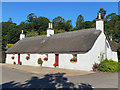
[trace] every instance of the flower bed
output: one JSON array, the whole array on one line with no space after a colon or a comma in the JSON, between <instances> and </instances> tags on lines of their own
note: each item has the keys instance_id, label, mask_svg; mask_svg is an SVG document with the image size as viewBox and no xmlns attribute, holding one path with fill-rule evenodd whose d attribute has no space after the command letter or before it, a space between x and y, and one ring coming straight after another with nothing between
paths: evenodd
<instances>
[{"instance_id":1,"label":"flower bed","mask_svg":"<svg viewBox=\"0 0 120 90\"><path fill-rule=\"evenodd\" d=\"M70 59L70 62L77 62L77 58L74 57Z\"/></svg>"},{"instance_id":2,"label":"flower bed","mask_svg":"<svg viewBox=\"0 0 120 90\"><path fill-rule=\"evenodd\" d=\"M48 57L46 57L42 60L47 61L48 61Z\"/></svg>"},{"instance_id":3,"label":"flower bed","mask_svg":"<svg viewBox=\"0 0 120 90\"><path fill-rule=\"evenodd\" d=\"M26 59L29 60L30 58L30 56L26 56Z\"/></svg>"}]
</instances>

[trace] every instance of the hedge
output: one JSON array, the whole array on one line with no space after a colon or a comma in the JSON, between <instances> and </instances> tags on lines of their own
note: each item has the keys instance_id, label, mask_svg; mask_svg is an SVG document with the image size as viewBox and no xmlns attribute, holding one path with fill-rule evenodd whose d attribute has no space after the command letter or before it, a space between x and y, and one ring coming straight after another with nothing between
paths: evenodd
<instances>
[{"instance_id":1,"label":"hedge","mask_svg":"<svg viewBox=\"0 0 120 90\"><path fill-rule=\"evenodd\" d=\"M120 63L112 60L105 59L103 62L102 60L98 66L98 70L104 72L116 72L120 71Z\"/></svg>"}]
</instances>

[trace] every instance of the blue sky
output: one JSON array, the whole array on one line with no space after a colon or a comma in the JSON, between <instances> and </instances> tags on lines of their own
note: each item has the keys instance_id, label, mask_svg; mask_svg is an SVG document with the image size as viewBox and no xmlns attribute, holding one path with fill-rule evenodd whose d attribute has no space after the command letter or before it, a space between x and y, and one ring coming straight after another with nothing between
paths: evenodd
<instances>
[{"instance_id":1,"label":"blue sky","mask_svg":"<svg viewBox=\"0 0 120 90\"><path fill-rule=\"evenodd\" d=\"M85 21L91 21L95 18L96 18L98 12L100 8L104 8L107 12L106 16L107 15L111 13L117 13L118 15L118 3L116 2L3 2L2 5L2 21L4 22L8 21L11 16L13 22L19 24L21 23L19 22L25 21L27 18L28 14L32 13L36 13L35 14L37 17L42 16L47 17L51 22L52 20L53 19L58 16L62 16L65 20L72 20L73 27L74 25L75 27L76 20L78 15L82 14L82 17L83 15Z\"/></svg>"}]
</instances>

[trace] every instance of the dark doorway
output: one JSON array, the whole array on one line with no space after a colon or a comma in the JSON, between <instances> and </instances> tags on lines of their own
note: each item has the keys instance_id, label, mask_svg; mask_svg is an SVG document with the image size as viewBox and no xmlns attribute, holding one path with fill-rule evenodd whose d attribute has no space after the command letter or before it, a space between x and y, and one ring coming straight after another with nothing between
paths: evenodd
<instances>
[{"instance_id":1,"label":"dark doorway","mask_svg":"<svg viewBox=\"0 0 120 90\"><path fill-rule=\"evenodd\" d=\"M20 54L18 54L18 64L20 64Z\"/></svg>"},{"instance_id":2,"label":"dark doorway","mask_svg":"<svg viewBox=\"0 0 120 90\"><path fill-rule=\"evenodd\" d=\"M59 55L60 54L55 54L55 63L57 63L59 67Z\"/></svg>"}]
</instances>

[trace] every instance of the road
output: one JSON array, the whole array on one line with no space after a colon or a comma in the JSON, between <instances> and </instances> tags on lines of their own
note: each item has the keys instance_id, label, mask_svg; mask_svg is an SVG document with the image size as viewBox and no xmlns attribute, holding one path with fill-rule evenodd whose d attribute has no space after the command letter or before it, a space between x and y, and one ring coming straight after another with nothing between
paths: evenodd
<instances>
[{"instance_id":1,"label":"road","mask_svg":"<svg viewBox=\"0 0 120 90\"><path fill-rule=\"evenodd\" d=\"M55 87L60 88L80 88L84 87L91 88L91 87L98 88L118 88L118 73L98 73L86 75L72 76L67 76L63 77L64 73L50 74L37 74L26 72L20 70L14 69L4 66L2 66L2 82L1 84L3 88L57 88Z\"/></svg>"}]
</instances>

